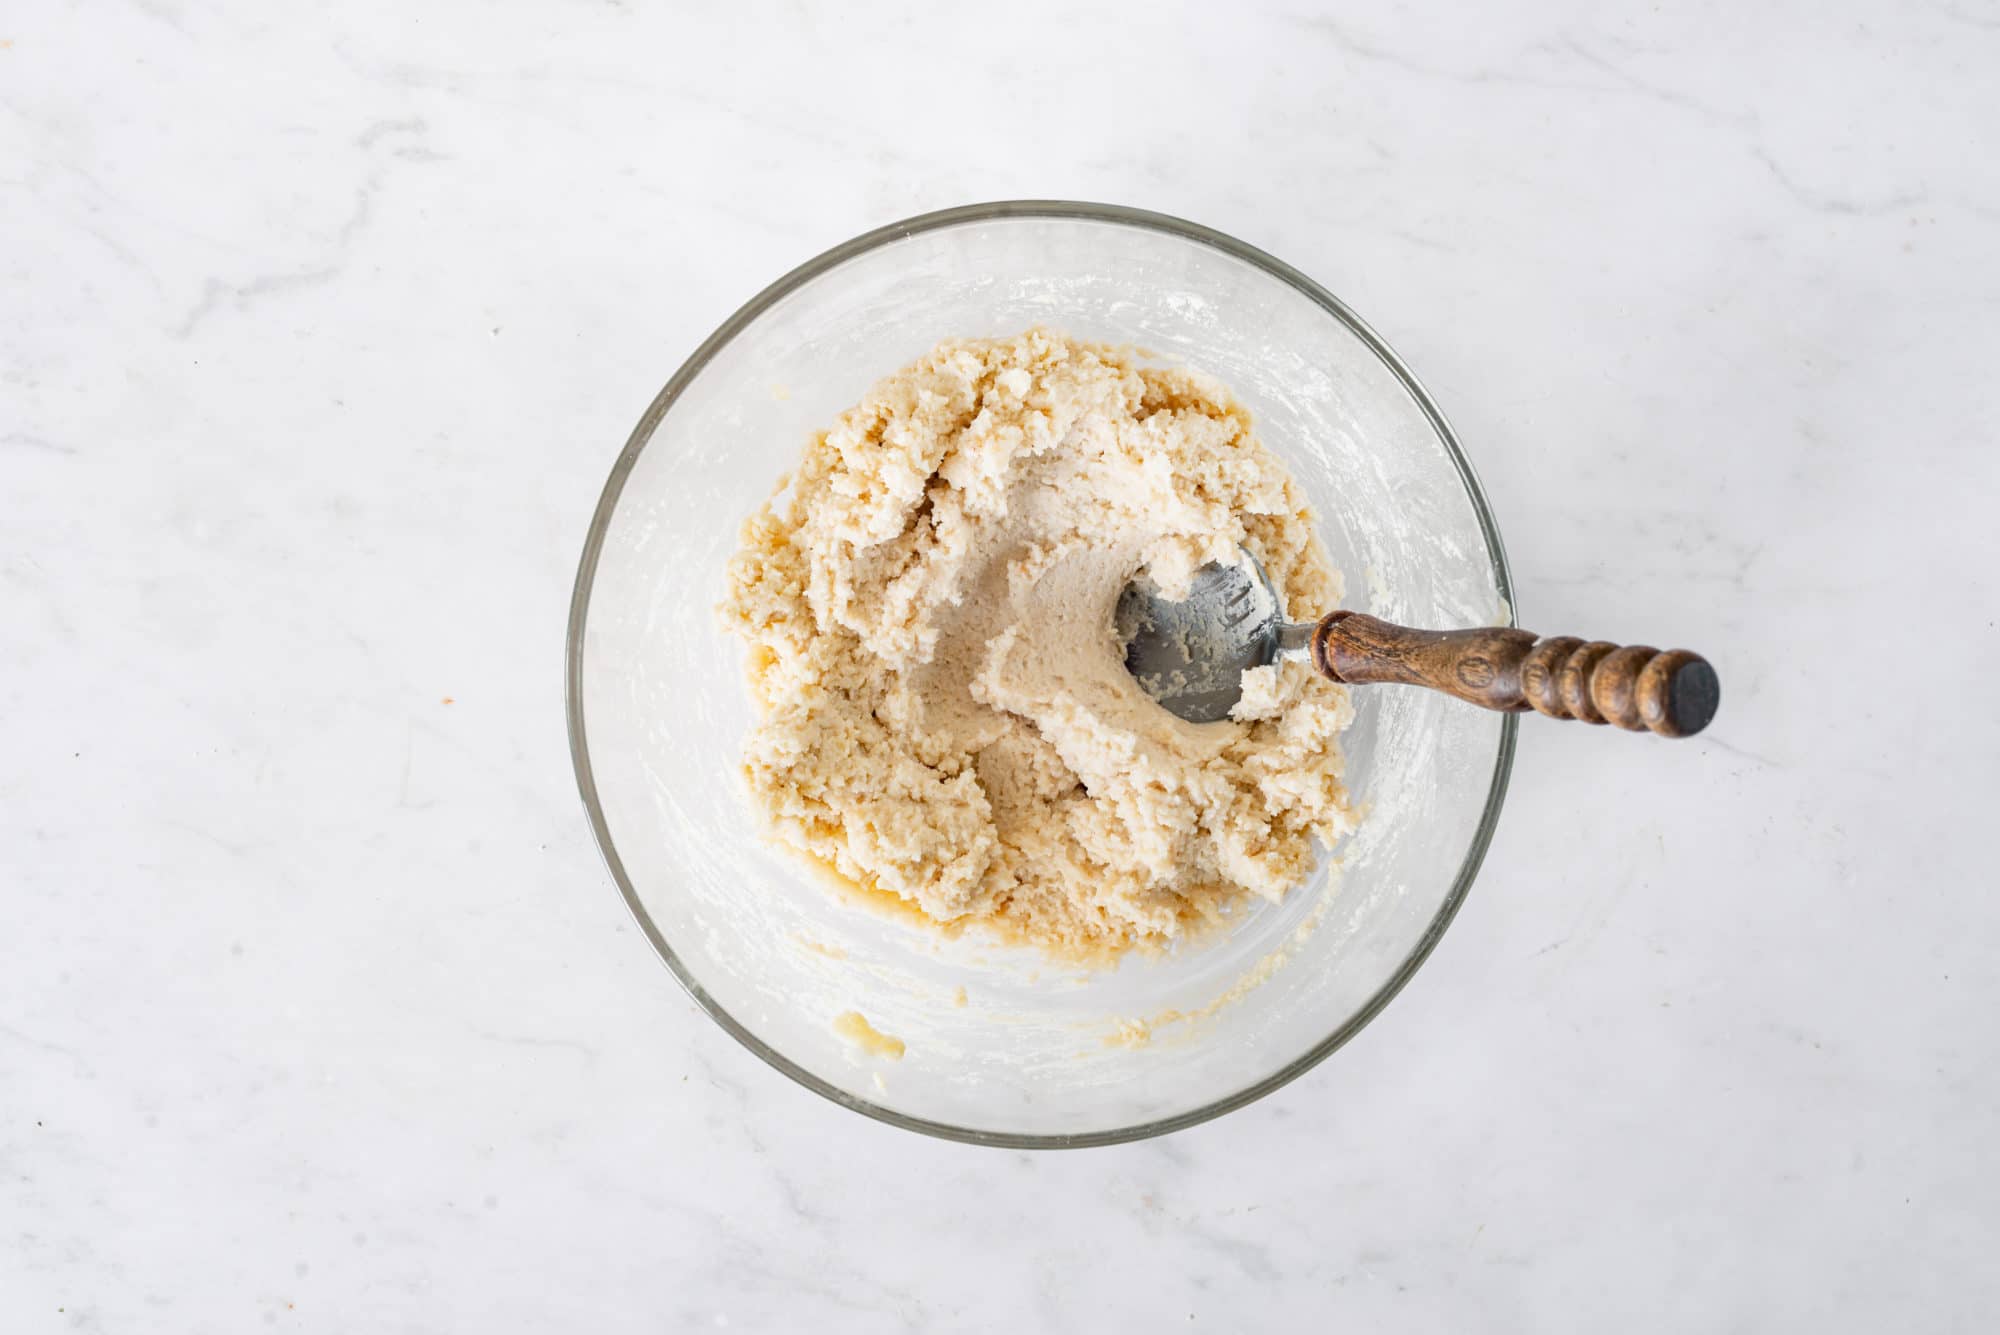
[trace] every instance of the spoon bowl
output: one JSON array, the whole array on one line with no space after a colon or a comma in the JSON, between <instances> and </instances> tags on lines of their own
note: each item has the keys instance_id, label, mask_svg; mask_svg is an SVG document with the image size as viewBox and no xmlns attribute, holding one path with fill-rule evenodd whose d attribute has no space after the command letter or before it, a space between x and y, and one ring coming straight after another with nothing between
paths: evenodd
<instances>
[{"instance_id":1,"label":"spoon bowl","mask_svg":"<svg viewBox=\"0 0 2000 1335\"><path fill-rule=\"evenodd\" d=\"M1114 613L1119 642L1125 646L1125 664L1146 693L1175 715L1195 724L1225 720L1242 696L1244 672L1293 656L1304 657L1309 649L1311 626L1286 623L1280 599L1260 561L1246 549L1239 549L1241 559L1232 563L1210 563L1196 572L1185 600L1168 600L1150 580L1137 580L1123 592Z\"/></svg>"}]
</instances>

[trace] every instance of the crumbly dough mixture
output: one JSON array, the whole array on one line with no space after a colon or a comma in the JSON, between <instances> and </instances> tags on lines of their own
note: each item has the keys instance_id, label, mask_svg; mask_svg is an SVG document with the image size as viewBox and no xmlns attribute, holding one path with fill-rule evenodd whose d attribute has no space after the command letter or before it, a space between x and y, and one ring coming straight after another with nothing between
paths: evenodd
<instances>
[{"instance_id":1,"label":"crumbly dough mixture","mask_svg":"<svg viewBox=\"0 0 2000 1335\"><path fill-rule=\"evenodd\" d=\"M1170 940L1250 894L1274 900L1309 876L1316 850L1351 829L1337 737L1353 716L1346 692L1298 664L1256 670L1231 721L1188 725L1145 696L1124 668L1112 616L1118 594L1134 577L1149 576L1173 597L1205 562L1234 559L1239 543L1258 555L1295 617L1335 606L1339 586L1302 495L1222 385L1188 371L1144 366L1134 354L1037 329L1009 339L949 341L876 386L809 446L788 485L746 523L730 568L724 620L750 643L750 684L759 715L745 748L748 785L778 837L852 881L896 895L939 924L986 924L1060 954L1083 956Z\"/></svg>"}]
</instances>

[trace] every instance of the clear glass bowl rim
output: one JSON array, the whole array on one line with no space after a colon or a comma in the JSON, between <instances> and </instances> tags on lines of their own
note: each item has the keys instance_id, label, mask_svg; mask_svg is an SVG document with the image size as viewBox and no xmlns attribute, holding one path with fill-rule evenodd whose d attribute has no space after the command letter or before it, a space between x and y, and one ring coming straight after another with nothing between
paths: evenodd
<instances>
[{"instance_id":1,"label":"clear glass bowl rim","mask_svg":"<svg viewBox=\"0 0 2000 1335\"><path fill-rule=\"evenodd\" d=\"M1126 1143L1181 1130L1250 1104L1304 1074L1360 1032L1402 989L1430 954L1464 902L1487 852L1506 794L1516 744L1517 716L1504 716L1484 810L1449 892L1418 944L1366 1003L1324 1038L1269 1076L1187 1112L1124 1127L1082 1133L1030 1134L988 1131L910 1116L842 1090L771 1049L714 1000L680 960L637 895L608 828L591 766L582 696L585 627L601 548L627 479L665 413L722 348L779 300L831 269L878 247L935 230L1009 219L1050 219L1107 223L1161 232L1217 250L1267 272L1318 305L1350 330L1391 370L1417 402L1448 451L1474 509L1487 547L1493 580L1513 620L1514 594L1504 547L1486 496L1454 432L1428 391L1386 342L1340 299L1282 260L1224 233L1172 216L1127 206L1063 200L1013 200L973 204L926 213L871 230L806 261L760 291L719 326L669 379L635 426L607 479L588 530L572 594L565 647L566 717L573 769L598 848L638 927L689 995L717 1024L768 1065L837 1104L884 1123L952 1141L1019 1149L1079 1148Z\"/></svg>"}]
</instances>

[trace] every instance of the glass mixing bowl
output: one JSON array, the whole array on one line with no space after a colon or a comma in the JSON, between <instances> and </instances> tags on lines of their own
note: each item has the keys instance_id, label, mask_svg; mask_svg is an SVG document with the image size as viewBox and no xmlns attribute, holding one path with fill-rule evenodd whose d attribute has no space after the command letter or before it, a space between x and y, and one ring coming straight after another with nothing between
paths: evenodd
<instances>
[{"instance_id":1,"label":"glass mixing bowl","mask_svg":"<svg viewBox=\"0 0 2000 1335\"><path fill-rule=\"evenodd\" d=\"M1058 202L1014 202L950 209L873 231L806 263L756 296L701 346L651 403L613 467L586 540L569 620L567 691L572 753L583 798L605 860L645 935L697 1002L753 1053L809 1088L868 1116L946 1138L1027 1147L1105 1144L1174 1130L1244 1105L1304 1072L1358 1031L1408 980L1449 923L1472 882L1499 814L1517 722L1428 692L1384 685L1356 690L1357 720L1345 739L1349 788L1368 815L1307 884L1191 945L1096 972L1062 967L1025 948L939 935L911 917L860 904L765 839L742 791L737 757L751 719L739 646L714 617L739 525L795 463L805 442L871 385L950 336L1007 335L1039 323L1205 370L1235 390L1316 507L1350 606L1418 626L1512 623L1511 590L1498 531L1470 467L1435 404L1388 347L1344 305L1299 272L1247 245L1191 223L1131 209ZM906 1046L898 1061L835 1030L849 1012Z\"/></svg>"}]
</instances>

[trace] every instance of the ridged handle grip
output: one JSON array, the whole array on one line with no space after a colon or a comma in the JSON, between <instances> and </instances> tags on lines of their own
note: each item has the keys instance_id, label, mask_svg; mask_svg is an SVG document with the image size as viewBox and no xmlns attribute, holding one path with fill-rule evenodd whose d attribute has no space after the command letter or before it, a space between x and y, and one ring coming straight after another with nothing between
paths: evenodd
<instances>
[{"instance_id":1,"label":"ridged handle grip","mask_svg":"<svg viewBox=\"0 0 2000 1335\"><path fill-rule=\"evenodd\" d=\"M1689 651L1618 645L1569 637L1540 638L1527 631L1503 627L1450 631L1415 630L1352 611L1335 611L1314 626L1312 660L1322 673L1341 683L1405 683L1435 689L1483 707L1504 711L1534 710L1552 718L1573 719L1672 737L1692 736L1710 723L1719 703L1719 682L1708 661Z\"/></svg>"}]
</instances>

